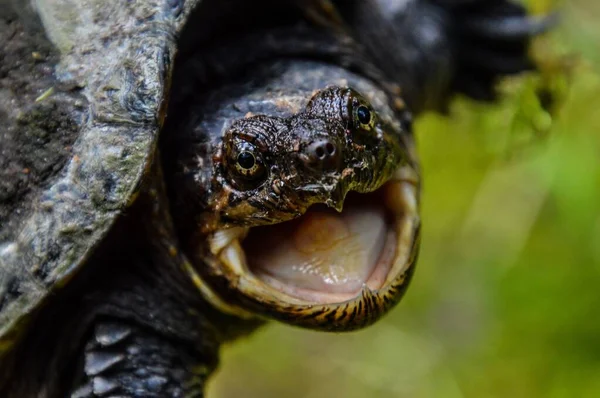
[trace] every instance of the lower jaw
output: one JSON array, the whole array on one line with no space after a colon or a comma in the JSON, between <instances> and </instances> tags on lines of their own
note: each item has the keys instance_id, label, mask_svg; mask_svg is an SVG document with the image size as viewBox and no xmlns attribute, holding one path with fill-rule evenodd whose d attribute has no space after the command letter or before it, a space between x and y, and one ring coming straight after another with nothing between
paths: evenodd
<instances>
[{"instance_id":1,"label":"lower jaw","mask_svg":"<svg viewBox=\"0 0 600 398\"><path fill-rule=\"evenodd\" d=\"M248 233L248 228L233 228L215 233L210 241L214 263L208 267L207 278L195 276L203 281L201 291L207 299L224 312L244 317L262 315L296 325L323 330L334 330L339 331L352 330L371 324L399 301L407 287L414 268L418 248L420 224L418 213L418 186L414 179L400 179L386 183L381 189L386 208L391 209L395 218L393 235L396 240L396 248L395 257L388 267L376 267L371 275L358 291L339 294L316 291L302 291L292 286L284 285L276 279L252 270L248 265L242 245L244 238ZM223 286L228 286L228 293L222 293ZM218 292L209 286L221 286Z\"/></svg>"}]
</instances>

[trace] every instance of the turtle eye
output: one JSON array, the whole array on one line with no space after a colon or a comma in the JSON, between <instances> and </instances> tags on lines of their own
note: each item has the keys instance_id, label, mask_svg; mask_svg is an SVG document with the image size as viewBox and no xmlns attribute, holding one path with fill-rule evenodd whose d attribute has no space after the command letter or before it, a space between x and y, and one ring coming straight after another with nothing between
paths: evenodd
<instances>
[{"instance_id":1,"label":"turtle eye","mask_svg":"<svg viewBox=\"0 0 600 398\"><path fill-rule=\"evenodd\" d=\"M242 169L243 171L247 172L253 169L256 165L256 161L255 157L251 152L245 151L239 154L237 158L237 167Z\"/></svg>"},{"instance_id":2,"label":"turtle eye","mask_svg":"<svg viewBox=\"0 0 600 398\"><path fill-rule=\"evenodd\" d=\"M264 178L266 169L261 152L250 143L241 141L234 145L229 154L229 163L232 176L238 185L250 188L257 186Z\"/></svg>"},{"instance_id":3,"label":"turtle eye","mask_svg":"<svg viewBox=\"0 0 600 398\"><path fill-rule=\"evenodd\" d=\"M356 113L358 122L363 126L368 126L371 120L371 111L366 106L362 105L360 106L359 106Z\"/></svg>"},{"instance_id":4,"label":"turtle eye","mask_svg":"<svg viewBox=\"0 0 600 398\"><path fill-rule=\"evenodd\" d=\"M378 122L378 118L377 114L367 99L359 93L353 89L349 88L347 92L347 104L345 116L349 122L349 126L354 132L356 138L367 139L373 138L372 132L374 131Z\"/></svg>"},{"instance_id":5,"label":"turtle eye","mask_svg":"<svg viewBox=\"0 0 600 398\"><path fill-rule=\"evenodd\" d=\"M356 128L363 130L368 131L372 130L375 126L375 117L374 112L371 107L365 104L358 104L358 106L354 107L354 123Z\"/></svg>"}]
</instances>

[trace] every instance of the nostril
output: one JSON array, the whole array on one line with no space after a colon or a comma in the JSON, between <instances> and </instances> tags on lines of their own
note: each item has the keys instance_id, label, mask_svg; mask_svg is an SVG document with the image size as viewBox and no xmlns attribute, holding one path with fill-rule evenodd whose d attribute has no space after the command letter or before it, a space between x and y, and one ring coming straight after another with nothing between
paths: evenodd
<instances>
[{"instance_id":1,"label":"nostril","mask_svg":"<svg viewBox=\"0 0 600 398\"><path fill-rule=\"evenodd\" d=\"M335 147L332 143L328 142L327 144L326 142L325 148L326 152L330 155L333 155L335 152Z\"/></svg>"},{"instance_id":2,"label":"nostril","mask_svg":"<svg viewBox=\"0 0 600 398\"><path fill-rule=\"evenodd\" d=\"M303 160L308 166L312 168L316 167L320 168L324 167L325 168L336 167L338 160L339 162L336 144L326 139L321 140L313 141L304 151Z\"/></svg>"},{"instance_id":3,"label":"nostril","mask_svg":"<svg viewBox=\"0 0 600 398\"><path fill-rule=\"evenodd\" d=\"M323 146L318 146L315 148L315 152L317 156L319 159L323 159L325 156L325 148L324 150Z\"/></svg>"}]
</instances>

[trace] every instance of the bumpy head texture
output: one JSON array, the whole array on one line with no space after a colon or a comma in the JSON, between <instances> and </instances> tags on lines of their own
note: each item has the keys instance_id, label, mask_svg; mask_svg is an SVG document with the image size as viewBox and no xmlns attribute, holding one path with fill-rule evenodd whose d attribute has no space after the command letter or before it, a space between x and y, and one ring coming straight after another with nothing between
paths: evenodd
<instances>
[{"instance_id":1,"label":"bumpy head texture","mask_svg":"<svg viewBox=\"0 0 600 398\"><path fill-rule=\"evenodd\" d=\"M187 251L197 250L196 272L203 281L200 288L221 302L225 310L240 313L252 311L299 325L330 330L348 330L371 324L400 299L408 283L417 250L419 222L417 212L418 170L405 143L409 132L403 131L400 123L389 123L381 118L366 98L352 88L332 86L316 92L302 110L288 117L250 115L233 121L209 149L184 156L176 177L175 189L182 190L184 195L203 201L202 209L193 223L197 228L196 235ZM197 244L207 240L209 246Z\"/></svg>"},{"instance_id":2,"label":"bumpy head texture","mask_svg":"<svg viewBox=\"0 0 600 398\"><path fill-rule=\"evenodd\" d=\"M221 146L203 160L203 165L212 164L212 176L205 217L218 217L219 229L234 226L255 226L285 221L300 216L314 203L322 203L341 210L345 196L349 191L370 192L379 187L391 177L399 164L408 162L406 153L401 146L401 132L379 120L376 113L365 98L350 88L331 87L321 91L312 98L303 112L288 118L283 118L259 115L237 120L225 132ZM203 168L197 172L207 173L207 169ZM198 180L197 175L193 175L194 183ZM212 226L212 221L203 223Z\"/></svg>"}]
</instances>

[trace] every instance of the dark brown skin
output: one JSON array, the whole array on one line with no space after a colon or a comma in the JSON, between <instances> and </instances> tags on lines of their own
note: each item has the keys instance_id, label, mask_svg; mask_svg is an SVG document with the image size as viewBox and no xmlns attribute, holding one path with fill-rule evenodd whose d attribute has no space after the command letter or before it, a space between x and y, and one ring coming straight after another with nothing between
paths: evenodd
<instances>
[{"instance_id":1,"label":"dark brown skin","mask_svg":"<svg viewBox=\"0 0 600 398\"><path fill-rule=\"evenodd\" d=\"M196 215L195 224L202 228L201 233L213 229L216 224L221 229L239 226L257 226L286 221L302 215L311 204L321 203L340 208L347 191L370 192L387 180L400 163L408 160L407 150L402 147L402 135L407 133L381 120L367 100L351 88L331 87L318 92L301 111L287 118L259 115L235 120L225 132L221 143L204 153L184 148L190 157L178 157L180 164L173 180L178 192L183 186L192 191L187 195L196 195L205 210ZM366 123L361 123L357 114L360 110ZM201 136L193 137L194 141L206 139Z\"/></svg>"},{"instance_id":2,"label":"dark brown skin","mask_svg":"<svg viewBox=\"0 0 600 398\"><path fill-rule=\"evenodd\" d=\"M523 70L523 64L516 63L500 70L480 62L484 49L491 48L501 57L526 60L525 45L538 27L523 28L520 36L505 34L496 22L514 18L526 25L522 9L501 0L492 8L483 0L461 2L422 0L411 2L409 10L385 10L383 1L331 2L340 9L323 10L321 1L294 3L314 6L304 14L287 2L244 2L228 1L203 1L180 39L167 118L152 166L142 184L136 203L127 210L79 273L57 294L46 298L43 306L19 332L19 341L0 361L0 397L101 397L110 396L161 397L202 396L205 381L217 365L220 344L252 332L267 317L302 326L328 330L349 330L372 324L400 300L413 273L419 239L418 219L409 224L405 269L384 290L365 290L351 301L308 306L282 302L243 287L213 253L206 239L217 231L282 222L297 217L315 202L339 208L348 190L368 193L382 186L399 169L418 171L409 113L441 108L456 90L484 99L498 76ZM418 178L402 180L418 192ZM426 29L412 29L424 19L430 21ZM183 3L174 1L169 12L175 12ZM465 42L464 37L478 37L477 43ZM465 44L476 44L473 51L465 51ZM477 72L474 80L467 79L471 71Z\"/></svg>"}]
</instances>

